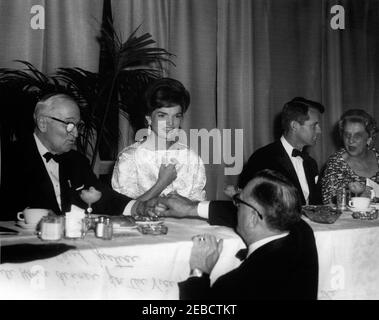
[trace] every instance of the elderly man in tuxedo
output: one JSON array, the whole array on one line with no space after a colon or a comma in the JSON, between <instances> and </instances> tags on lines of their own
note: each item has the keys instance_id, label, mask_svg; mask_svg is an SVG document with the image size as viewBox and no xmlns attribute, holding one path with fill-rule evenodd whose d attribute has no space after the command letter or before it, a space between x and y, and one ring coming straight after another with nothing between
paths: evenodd
<instances>
[{"instance_id":1,"label":"elderly man in tuxedo","mask_svg":"<svg viewBox=\"0 0 379 320\"><path fill-rule=\"evenodd\" d=\"M92 205L94 212L114 215L121 214L129 214L138 210L143 210L144 205L114 191L100 182L91 169L87 158L78 152L74 148L82 123L78 106L74 99L68 95L55 93L43 97L36 105L34 114L35 126L34 133L25 139L16 143L12 155L11 168L6 168L8 173L2 182L2 209L1 220L10 220L15 218L15 213L22 210L26 207L51 209L57 214L62 214L70 210L72 204L85 209L88 205L82 200L83 196L101 195L101 199Z\"/></svg>"},{"instance_id":2,"label":"elderly man in tuxedo","mask_svg":"<svg viewBox=\"0 0 379 320\"><path fill-rule=\"evenodd\" d=\"M242 188L247 184L255 173L263 169L270 169L278 171L288 178L298 190L302 204L321 204L321 190L318 181L318 167L316 161L305 152L305 147L315 145L321 132L320 123L320 116L324 111L324 106L317 102L305 99L300 97L296 97L285 104L282 110L281 115L283 134L280 140L263 147L253 153L246 164L239 178L239 187Z\"/></svg>"},{"instance_id":3,"label":"elderly man in tuxedo","mask_svg":"<svg viewBox=\"0 0 379 320\"><path fill-rule=\"evenodd\" d=\"M257 173L240 194L235 195L233 201L238 211L236 220L230 202L211 201L206 210L211 224L221 224L233 227L237 224L236 230L247 245L247 256L239 267L220 277L210 286L209 275L217 261L222 248L222 240L217 241L214 236L206 234L195 237L190 259L191 274L187 280L179 284L180 294L181 299L316 299L318 283L318 258L314 235L309 225L301 219L301 203L296 189L289 180L282 175L274 171L266 169ZM177 195L172 195L160 201L170 210L160 211L161 216L167 215L179 217L188 216L198 216L199 208L203 204L190 201Z\"/></svg>"}]
</instances>

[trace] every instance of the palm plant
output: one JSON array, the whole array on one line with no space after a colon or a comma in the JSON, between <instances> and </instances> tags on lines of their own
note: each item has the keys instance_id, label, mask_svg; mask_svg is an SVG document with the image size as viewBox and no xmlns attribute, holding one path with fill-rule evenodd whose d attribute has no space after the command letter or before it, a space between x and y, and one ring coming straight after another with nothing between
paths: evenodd
<instances>
[{"instance_id":1,"label":"palm plant","mask_svg":"<svg viewBox=\"0 0 379 320\"><path fill-rule=\"evenodd\" d=\"M9 140L20 138L32 132L34 127L33 116L34 108L38 100L46 94L53 92L65 93L72 96L76 99L81 110L81 114L85 122L84 133L92 135L93 129L96 128L95 119L91 118L88 109L90 105L87 101L84 88L80 91L73 87L69 86L61 81L61 77L57 75L46 75L40 71L27 61L15 60L27 67L23 70L0 68L0 99L3 101L1 122L3 129L3 135ZM79 136L77 148L84 153L91 141L91 140L86 141L83 137L83 133ZM88 86L93 85L89 81Z\"/></svg>"},{"instance_id":2,"label":"palm plant","mask_svg":"<svg viewBox=\"0 0 379 320\"><path fill-rule=\"evenodd\" d=\"M99 39L110 60L107 68L100 68L99 73L93 73L77 68L59 68L56 77L68 86L74 92L80 94L90 107L88 115L91 123L95 123L96 133L95 144L92 155L92 166L94 166L101 142L109 148L114 157L117 151L118 123L118 113L120 109L127 114L133 127L136 131L143 126L145 104L142 95L151 81L162 76L165 64L173 64L170 58L172 54L161 48L151 47L155 42L150 34L146 33L140 36L136 35L138 27L124 43L113 27L103 28ZM89 145L93 136L89 130L84 136L84 145Z\"/></svg>"},{"instance_id":3,"label":"palm plant","mask_svg":"<svg viewBox=\"0 0 379 320\"><path fill-rule=\"evenodd\" d=\"M13 137L21 137L25 134L33 130L33 119L32 115L34 110L35 105L41 96L47 93L56 91L59 92L65 92L65 87L60 84L59 81L52 76L46 75L41 72L30 63L25 61L15 60L25 66L26 70L20 70L4 68L0 68L0 101L2 101L2 112L1 123L8 138Z\"/></svg>"},{"instance_id":4,"label":"palm plant","mask_svg":"<svg viewBox=\"0 0 379 320\"><path fill-rule=\"evenodd\" d=\"M144 92L151 81L162 76L165 64L173 64L171 58L172 54L161 48L152 47L155 42L150 34L146 33L140 36L136 35L138 28L123 42L112 26L106 29L102 28L99 40L110 59L108 68L101 68L97 74L77 67L71 68L58 68L55 75L46 75L36 69L31 63L24 61L19 61L27 67L24 71L12 69L0 69L0 88L13 93L6 97L23 96L29 101L18 101L16 105L8 106L7 110L14 110L14 114L9 114L7 118L13 120L11 126L16 126L18 115L22 113L27 118L31 120L31 114L36 102L43 94L54 91L64 92L73 96L78 102L86 129L81 133L78 143L78 149L91 154L91 163L93 167L99 152L100 144L107 146L113 156L117 153L118 142L118 114L120 109L128 115L132 127L136 130L144 126L145 103L143 97ZM29 106L26 110L20 109L25 103Z\"/></svg>"}]
</instances>

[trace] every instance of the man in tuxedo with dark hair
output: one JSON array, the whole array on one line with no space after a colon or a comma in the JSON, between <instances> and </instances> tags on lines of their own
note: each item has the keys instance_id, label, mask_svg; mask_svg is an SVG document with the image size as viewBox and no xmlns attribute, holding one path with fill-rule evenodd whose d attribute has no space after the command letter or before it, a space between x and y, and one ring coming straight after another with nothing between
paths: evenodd
<instances>
[{"instance_id":1,"label":"man in tuxedo with dark hair","mask_svg":"<svg viewBox=\"0 0 379 320\"><path fill-rule=\"evenodd\" d=\"M250 182L246 185L241 194L233 196L234 204L238 209L236 230L247 245L247 256L239 267L220 277L210 286L209 275L215 265L222 250L222 240L218 241L214 236L206 234L195 236L190 259L191 276L179 285L181 299L316 299L318 283L318 260L316 244L312 229L301 218L301 204L295 187L284 176L271 170L264 170L257 173ZM162 199L162 203L170 210L160 212L160 215L183 216L187 215L197 216L198 204L180 196L176 195ZM224 210L229 208L231 203L212 201L208 208L209 220L213 223L222 224L234 227L234 221L235 212Z\"/></svg>"},{"instance_id":2,"label":"man in tuxedo with dark hair","mask_svg":"<svg viewBox=\"0 0 379 320\"><path fill-rule=\"evenodd\" d=\"M82 199L83 195L101 195L101 199L92 205L93 212L113 215L134 213L143 210L145 203L133 201L129 198L118 193L100 182L93 172L86 157L74 149L79 132L82 125L79 108L75 100L66 94L54 93L44 97L37 103L34 113L35 129L33 135L14 144L11 156L10 167L4 168L7 172L1 182L2 198L1 203L2 207L1 220L14 220L16 212L21 211L27 207L52 209L56 214L62 214L71 210L71 203L84 209L88 206Z\"/></svg>"},{"instance_id":3,"label":"man in tuxedo with dark hair","mask_svg":"<svg viewBox=\"0 0 379 320\"><path fill-rule=\"evenodd\" d=\"M281 114L281 119L283 134L280 140L263 147L254 152L246 163L240 176L238 186L241 188L245 187L255 173L263 169L271 169L280 172L292 182L299 192L302 204L322 204L320 185L318 183L318 167L316 161L305 152L305 147L315 145L318 137L321 132L320 123L320 116L324 111L324 106L317 102L298 97L286 103L283 108Z\"/></svg>"}]
</instances>

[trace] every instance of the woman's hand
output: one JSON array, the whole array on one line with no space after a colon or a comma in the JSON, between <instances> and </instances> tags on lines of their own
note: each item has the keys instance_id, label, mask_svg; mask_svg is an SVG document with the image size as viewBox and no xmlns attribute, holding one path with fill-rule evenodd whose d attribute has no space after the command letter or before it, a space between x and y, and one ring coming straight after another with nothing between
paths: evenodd
<instances>
[{"instance_id":1,"label":"woman's hand","mask_svg":"<svg viewBox=\"0 0 379 320\"><path fill-rule=\"evenodd\" d=\"M171 164L164 165L166 164L161 164L158 176L158 183L160 183L166 187L167 186L173 182L177 177L177 172L175 166L176 165L169 163Z\"/></svg>"},{"instance_id":2,"label":"woman's hand","mask_svg":"<svg viewBox=\"0 0 379 320\"><path fill-rule=\"evenodd\" d=\"M365 186L365 189L360 196L362 197L366 197L372 199L375 197L375 192L374 192L372 187L368 186Z\"/></svg>"},{"instance_id":3,"label":"woman's hand","mask_svg":"<svg viewBox=\"0 0 379 320\"><path fill-rule=\"evenodd\" d=\"M159 171L158 178L157 182L147 191L142 195L135 200L137 200L141 201L141 202L149 200L159 196L163 190L175 180L177 176L177 172L174 164L161 164Z\"/></svg>"},{"instance_id":4,"label":"woman's hand","mask_svg":"<svg viewBox=\"0 0 379 320\"><path fill-rule=\"evenodd\" d=\"M348 185L350 191L356 195L360 195L365 189L365 185L359 182L350 182Z\"/></svg>"},{"instance_id":5,"label":"woman's hand","mask_svg":"<svg viewBox=\"0 0 379 320\"><path fill-rule=\"evenodd\" d=\"M155 211L158 216L167 217L171 217L182 218L191 216L195 217L199 217L197 211L198 206L199 202L191 200L180 195L175 191L167 195L159 198L159 204L161 204L162 209L155 207Z\"/></svg>"}]
</instances>

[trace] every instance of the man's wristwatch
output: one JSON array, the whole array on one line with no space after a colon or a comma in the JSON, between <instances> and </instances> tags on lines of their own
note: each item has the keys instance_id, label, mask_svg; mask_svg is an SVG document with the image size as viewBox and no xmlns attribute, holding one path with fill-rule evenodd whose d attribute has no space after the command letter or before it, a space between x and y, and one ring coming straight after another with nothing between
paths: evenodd
<instances>
[{"instance_id":1,"label":"man's wristwatch","mask_svg":"<svg viewBox=\"0 0 379 320\"><path fill-rule=\"evenodd\" d=\"M195 268L191 270L190 273L190 277L201 277L203 276L203 272L198 268Z\"/></svg>"}]
</instances>

